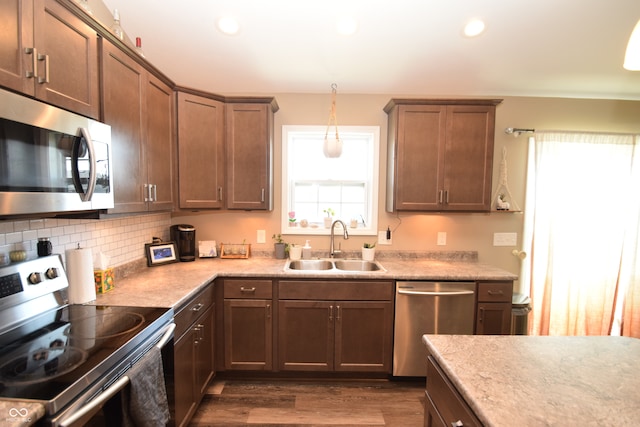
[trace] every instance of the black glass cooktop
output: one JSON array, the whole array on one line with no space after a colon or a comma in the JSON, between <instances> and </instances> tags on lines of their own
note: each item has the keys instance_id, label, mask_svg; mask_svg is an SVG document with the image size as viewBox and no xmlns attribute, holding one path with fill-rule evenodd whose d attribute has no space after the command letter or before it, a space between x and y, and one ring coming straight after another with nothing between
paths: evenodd
<instances>
[{"instance_id":1,"label":"black glass cooktop","mask_svg":"<svg viewBox=\"0 0 640 427\"><path fill-rule=\"evenodd\" d=\"M0 336L0 397L7 398L50 401L71 388L75 389L74 393L87 387L106 372L142 341L169 321L172 316L171 309L135 307L80 305L69 305L33 318L26 323Z\"/></svg>"}]
</instances>

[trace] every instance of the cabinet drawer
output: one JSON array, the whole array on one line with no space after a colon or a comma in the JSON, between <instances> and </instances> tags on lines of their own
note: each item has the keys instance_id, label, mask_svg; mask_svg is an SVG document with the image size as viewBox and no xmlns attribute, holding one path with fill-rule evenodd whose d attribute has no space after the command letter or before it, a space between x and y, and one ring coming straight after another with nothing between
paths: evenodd
<instances>
[{"instance_id":1,"label":"cabinet drawer","mask_svg":"<svg viewBox=\"0 0 640 427\"><path fill-rule=\"evenodd\" d=\"M213 304L214 296L213 285L208 285L206 289L201 292L194 297L186 304L179 309L174 316L176 326L175 335L176 341L182 336L197 319L202 314Z\"/></svg>"},{"instance_id":2,"label":"cabinet drawer","mask_svg":"<svg viewBox=\"0 0 640 427\"><path fill-rule=\"evenodd\" d=\"M430 355L427 364L427 394L436 410L441 420L446 425L453 425L457 421L461 421L465 427L483 426L466 403L445 376Z\"/></svg>"},{"instance_id":3,"label":"cabinet drawer","mask_svg":"<svg viewBox=\"0 0 640 427\"><path fill-rule=\"evenodd\" d=\"M486 282L478 284L478 301L485 302L511 302L512 298L513 286L512 282Z\"/></svg>"},{"instance_id":4,"label":"cabinet drawer","mask_svg":"<svg viewBox=\"0 0 640 427\"><path fill-rule=\"evenodd\" d=\"M328 300L332 301L336 300L373 301L393 301L393 282L381 281L332 281L310 280L306 281L298 280L281 280L279 283L279 299L299 299Z\"/></svg>"},{"instance_id":5,"label":"cabinet drawer","mask_svg":"<svg viewBox=\"0 0 640 427\"><path fill-rule=\"evenodd\" d=\"M272 299L272 280L267 280L224 279L224 299Z\"/></svg>"}]
</instances>

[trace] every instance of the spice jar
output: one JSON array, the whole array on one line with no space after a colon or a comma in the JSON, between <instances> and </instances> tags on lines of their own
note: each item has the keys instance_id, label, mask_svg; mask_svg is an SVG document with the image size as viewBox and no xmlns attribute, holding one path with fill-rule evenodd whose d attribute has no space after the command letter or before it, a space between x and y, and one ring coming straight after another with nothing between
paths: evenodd
<instances>
[{"instance_id":1,"label":"spice jar","mask_svg":"<svg viewBox=\"0 0 640 427\"><path fill-rule=\"evenodd\" d=\"M37 249L37 253L39 257L48 256L52 254L52 244L47 236L42 238L38 238Z\"/></svg>"}]
</instances>

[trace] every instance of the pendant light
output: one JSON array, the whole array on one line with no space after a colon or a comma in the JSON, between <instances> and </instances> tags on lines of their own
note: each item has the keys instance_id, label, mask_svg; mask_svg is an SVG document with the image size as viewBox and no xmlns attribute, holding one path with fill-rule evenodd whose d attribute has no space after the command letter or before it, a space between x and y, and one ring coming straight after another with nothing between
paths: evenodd
<instances>
[{"instance_id":1,"label":"pendant light","mask_svg":"<svg viewBox=\"0 0 640 427\"><path fill-rule=\"evenodd\" d=\"M631 35L627 46L625 58L623 66L625 69L633 71L640 71L640 19L636 24Z\"/></svg>"},{"instance_id":2,"label":"pendant light","mask_svg":"<svg viewBox=\"0 0 640 427\"><path fill-rule=\"evenodd\" d=\"M337 86L334 82L331 86L332 90L332 97L331 108L323 145L323 151L326 158L336 158L341 156L342 150L342 142L339 136L336 112L336 102ZM332 124L335 126L335 136L329 136L329 131Z\"/></svg>"}]
</instances>

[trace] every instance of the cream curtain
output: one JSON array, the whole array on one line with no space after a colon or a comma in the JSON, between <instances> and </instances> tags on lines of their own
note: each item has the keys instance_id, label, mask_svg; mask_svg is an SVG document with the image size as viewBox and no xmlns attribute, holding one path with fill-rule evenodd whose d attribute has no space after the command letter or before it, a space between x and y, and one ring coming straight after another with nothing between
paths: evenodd
<instances>
[{"instance_id":1,"label":"cream curtain","mask_svg":"<svg viewBox=\"0 0 640 427\"><path fill-rule=\"evenodd\" d=\"M626 335L640 337L640 267L639 258L640 184L640 149L638 136L585 133L538 132L529 142L529 156L523 249L531 255L523 266L521 280L529 286L532 303L530 333L534 335Z\"/></svg>"}]
</instances>

